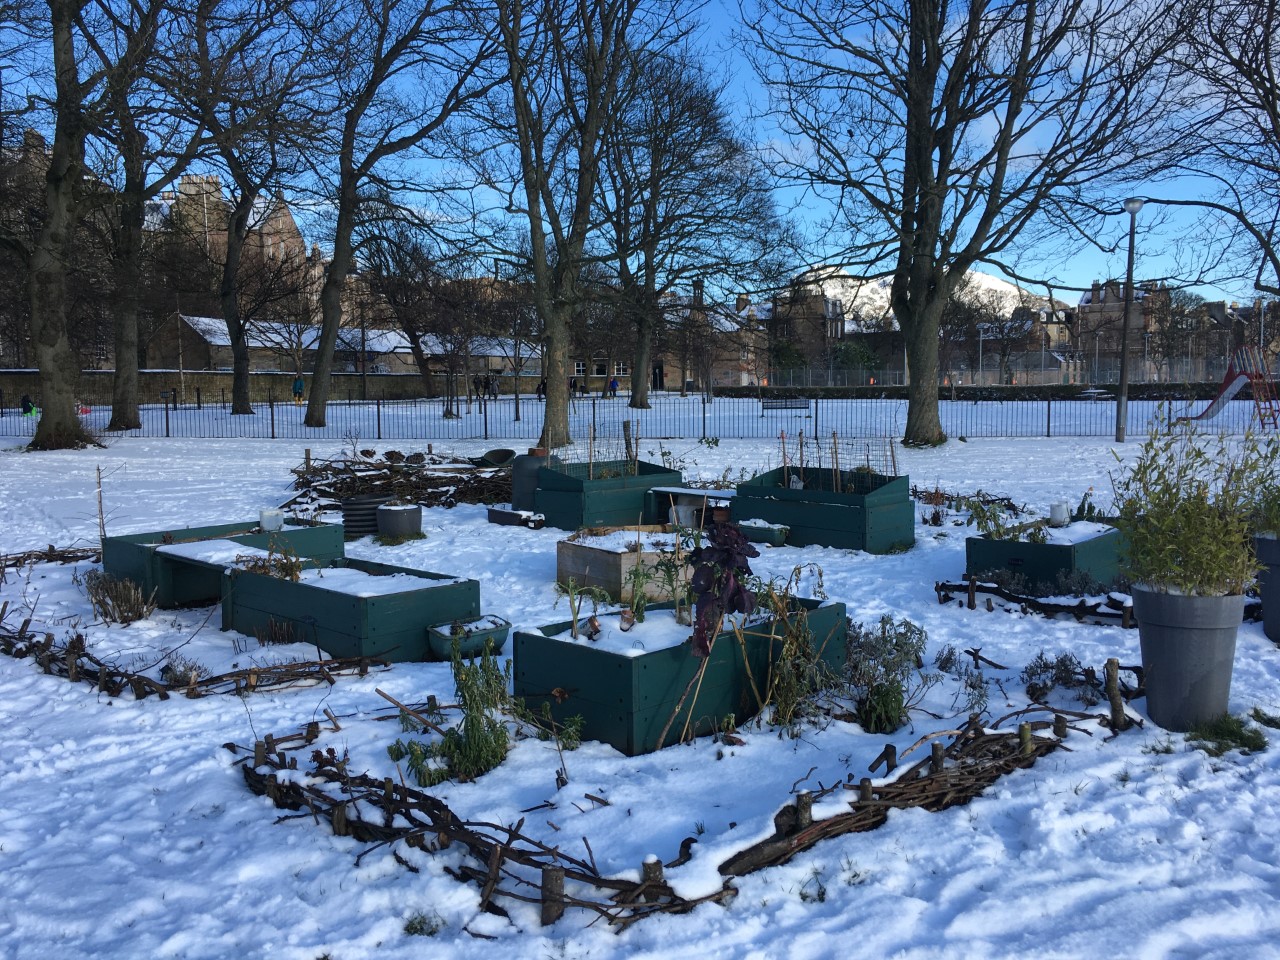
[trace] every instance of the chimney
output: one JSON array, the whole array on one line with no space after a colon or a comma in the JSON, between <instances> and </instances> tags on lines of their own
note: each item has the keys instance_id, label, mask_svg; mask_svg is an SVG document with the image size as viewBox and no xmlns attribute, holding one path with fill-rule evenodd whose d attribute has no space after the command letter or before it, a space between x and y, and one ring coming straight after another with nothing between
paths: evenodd
<instances>
[{"instance_id":1,"label":"chimney","mask_svg":"<svg viewBox=\"0 0 1280 960\"><path fill-rule=\"evenodd\" d=\"M750 305L750 298L741 293L737 295L735 303L735 313L740 314Z\"/></svg>"},{"instance_id":2,"label":"chimney","mask_svg":"<svg viewBox=\"0 0 1280 960\"><path fill-rule=\"evenodd\" d=\"M703 309L704 303L704 281L700 278L694 280L692 285L693 293L693 308L697 310Z\"/></svg>"}]
</instances>

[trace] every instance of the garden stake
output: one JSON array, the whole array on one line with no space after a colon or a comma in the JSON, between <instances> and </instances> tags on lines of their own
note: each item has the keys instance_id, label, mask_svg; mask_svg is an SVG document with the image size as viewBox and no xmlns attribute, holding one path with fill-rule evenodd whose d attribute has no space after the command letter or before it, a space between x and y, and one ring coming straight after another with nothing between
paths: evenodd
<instances>
[{"instance_id":1,"label":"garden stake","mask_svg":"<svg viewBox=\"0 0 1280 960\"><path fill-rule=\"evenodd\" d=\"M798 831L804 829L812 825L812 814L813 796L810 791L806 790L798 794L796 800L796 815L795 826Z\"/></svg>"},{"instance_id":2,"label":"garden stake","mask_svg":"<svg viewBox=\"0 0 1280 960\"><path fill-rule=\"evenodd\" d=\"M541 873L541 924L545 926L555 923L563 916L565 909L564 890L565 868L558 866L543 866Z\"/></svg>"},{"instance_id":3,"label":"garden stake","mask_svg":"<svg viewBox=\"0 0 1280 960\"><path fill-rule=\"evenodd\" d=\"M841 492L838 445L837 433L833 430L832 437L832 462L833 484L834 491L837 493Z\"/></svg>"},{"instance_id":4,"label":"garden stake","mask_svg":"<svg viewBox=\"0 0 1280 960\"><path fill-rule=\"evenodd\" d=\"M660 895L658 890L654 888L665 884L662 864L658 857L651 854L645 858L642 864L642 881L649 889L645 890L644 899L649 902L655 902L659 900Z\"/></svg>"},{"instance_id":5,"label":"garden stake","mask_svg":"<svg viewBox=\"0 0 1280 960\"><path fill-rule=\"evenodd\" d=\"M1109 701L1111 730L1118 732L1127 729L1131 724L1125 712L1123 700L1119 688L1119 663L1117 658L1109 658L1105 665L1105 690Z\"/></svg>"}]
</instances>

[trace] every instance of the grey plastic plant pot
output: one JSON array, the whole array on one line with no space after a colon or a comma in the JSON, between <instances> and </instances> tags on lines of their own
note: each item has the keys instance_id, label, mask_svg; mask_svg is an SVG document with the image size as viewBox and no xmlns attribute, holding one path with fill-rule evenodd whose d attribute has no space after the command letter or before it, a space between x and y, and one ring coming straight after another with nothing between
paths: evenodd
<instances>
[{"instance_id":1,"label":"grey plastic plant pot","mask_svg":"<svg viewBox=\"0 0 1280 960\"><path fill-rule=\"evenodd\" d=\"M1204 597L1162 593L1136 585L1132 589L1134 615L1139 627L1148 716L1158 725L1173 732L1186 732L1203 723L1227 713L1237 635L1243 616L1244 596Z\"/></svg>"},{"instance_id":2,"label":"grey plastic plant pot","mask_svg":"<svg viewBox=\"0 0 1280 960\"><path fill-rule=\"evenodd\" d=\"M1261 567L1257 579L1263 614L1263 623L1265 635L1273 642L1280 643L1280 538L1259 536L1254 538L1255 553Z\"/></svg>"}]
</instances>

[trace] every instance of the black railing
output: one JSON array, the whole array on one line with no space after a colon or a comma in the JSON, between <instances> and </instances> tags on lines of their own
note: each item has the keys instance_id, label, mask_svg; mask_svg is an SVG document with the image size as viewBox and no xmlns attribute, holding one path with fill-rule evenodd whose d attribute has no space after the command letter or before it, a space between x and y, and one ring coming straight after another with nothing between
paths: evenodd
<instances>
[{"instance_id":1,"label":"black railing","mask_svg":"<svg viewBox=\"0 0 1280 960\"><path fill-rule=\"evenodd\" d=\"M520 398L518 420L513 398L447 405L439 399L329 403L325 428L304 426L305 407L281 400L255 404L253 415L233 415L225 402L175 403L167 390L163 400L140 407L141 429L105 434L111 413L109 399L85 400L88 412L81 415L87 427L108 436L386 441L399 439L535 441L541 435L544 404L536 399ZM793 436L902 436L908 411L906 399L813 399L803 406L776 408L755 398L658 395L647 410L628 407L625 395L616 399L593 397L570 401L570 434L576 439L621 435L623 419L632 421L634 434L642 438L774 438L784 431ZM1066 400L942 400L938 406L943 430L951 437L1053 437L1114 435L1115 399L1101 391L1097 397ZM1211 431L1239 434L1257 424L1253 400L1235 400L1202 426ZM0 436L28 437L35 431L36 417L23 416L8 397L9 406L0 406ZM1162 402L1132 399L1128 405L1128 435L1144 435ZM1209 401L1165 401L1173 417L1201 413Z\"/></svg>"}]
</instances>

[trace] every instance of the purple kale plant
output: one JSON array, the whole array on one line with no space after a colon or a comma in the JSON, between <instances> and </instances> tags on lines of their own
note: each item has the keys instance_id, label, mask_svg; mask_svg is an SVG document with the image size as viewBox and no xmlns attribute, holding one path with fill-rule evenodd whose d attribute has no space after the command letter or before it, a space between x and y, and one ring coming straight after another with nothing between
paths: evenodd
<instances>
[{"instance_id":1,"label":"purple kale plant","mask_svg":"<svg viewBox=\"0 0 1280 960\"><path fill-rule=\"evenodd\" d=\"M689 552L689 562L695 567L689 584L694 595L695 617L692 652L695 657L706 658L724 615L730 613L750 614L756 607L756 597L743 581L752 574L748 558L760 556L758 550L747 541L736 527L726 523L715 523L706 531L706 543Z\"/></svg>"}]
</instances>

